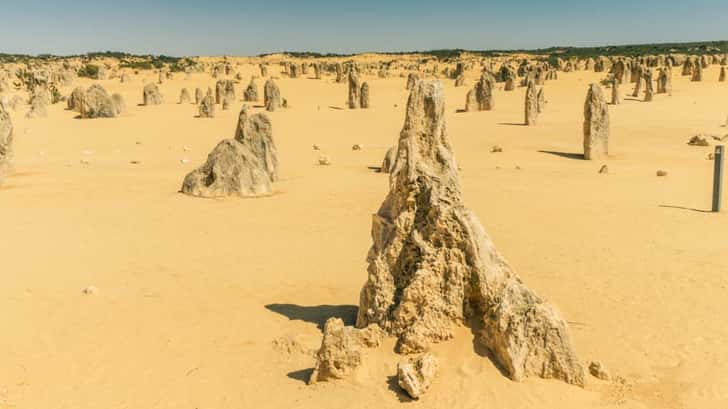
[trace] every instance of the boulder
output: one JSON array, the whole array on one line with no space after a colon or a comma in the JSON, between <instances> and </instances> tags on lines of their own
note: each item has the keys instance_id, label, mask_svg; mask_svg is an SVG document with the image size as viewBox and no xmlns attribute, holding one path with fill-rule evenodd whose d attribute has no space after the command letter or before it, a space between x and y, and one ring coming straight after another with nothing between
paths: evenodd
<instances>
[{"instance_id":1,"label":"boulder","mask_svg":"<svg viewBox=\"0 0 728 409\"><path fill-rule=\"evenodd\" d=\"M220 142L208 156L206 163L199 168L189 173L184 179L181 191L189 195L208 198L215 198L231 196L250 197L268 195L272 193L271 181L260 160L247 146L233 139L227 139Z\"/></svg>"},{"instance_id":2,"label":"boulder","mask_svg":"<svg viewBox=\"0 0 728 409\"><path fill-rule=\"evenodd\" d=\"M157 85L153 83L150 83L145 86L143 90L143 101L144 105L157 105L162 104L163 100L162 94L161 94Z\"/></svg>"},{"instance_id":3,"label":"boulder","mask_svg":"<svg viewBox=\"0 0 728 409\"><path fill-rule=\"evenodd\" d=\"M86 91L81 102L80 114L81 118L89 119L94 118L113 118L118 116L121 111L120 107L117 107L116 103L103 87L98 84L94 84L86 90Z\"/></svg>"}]
</instances>

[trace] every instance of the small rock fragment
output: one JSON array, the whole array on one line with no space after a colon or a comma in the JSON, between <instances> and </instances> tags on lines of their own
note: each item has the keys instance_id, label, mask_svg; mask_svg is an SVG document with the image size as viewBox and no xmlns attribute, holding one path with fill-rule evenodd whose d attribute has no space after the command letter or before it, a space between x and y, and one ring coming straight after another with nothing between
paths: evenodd
<instances>
[{"instance_id":1,"label":"small rock fragment","mask_svg":"<svg viewBox=\"0 0 728 409\"><path fill-rule=\"evenodd\" d=\"M691 137L690 139L687 143L688 145L695 146L709 146L709 143L706 137L701 134Z\"/></svg>"},{"instance_id":2,"label":"small rock fragment","mask_svg":"<svg viewBox=\"0 0 728 409\"><path fill-rule=\"evenodd\" d=\"M343 379L352 373L361 363L363 346L370 348L379 346L383 334L377 325L371 325L366 328L360 329L345 326L343 321L339 318L329 318L325 324L322 344L316 355L316 364L309 380L309 384L332 379Z\"/></svg>"},{"instance_id":3,"label":"small rock fragment","mask_svg":"<svg viewBox=\"0 0 728 409\"><path fill-rule=\"evenodd\" d=\"M592 361L589 366L589 371L591 375L601 380L609 380L610 376L608 372L602 363L598 361Z\"/></svg>"},{"instance_id":4,"label":"small rock fragment","mask_svg":"<svg viewBox=\"0 0 728 409\"><path fill-rule=\"evenodd\" d=\"M407 392L409 396L415 399L419 399L430 387L437 374L439 366L437 358L430 353L426 353L418 358L403 362L398 363L398 385Z\"/></svg>"}]
</instances>

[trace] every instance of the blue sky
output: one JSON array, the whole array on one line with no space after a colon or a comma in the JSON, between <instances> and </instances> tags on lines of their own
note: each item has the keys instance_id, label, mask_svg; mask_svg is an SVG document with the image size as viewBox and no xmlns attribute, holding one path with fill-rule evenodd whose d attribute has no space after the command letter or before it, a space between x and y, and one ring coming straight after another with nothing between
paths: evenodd
<instances>
[{"instance_id":1,"label":"blue sky","mask_svg":"<svg viewBox=\"0 0 728 409\"><path fill-rule=\"evenodd\" d=\"M354 2L325 0L210 0L116 0L0 0L0 52L69 54L106 50L175 55L249 55L286 50L297 51L344 52L422 50L446 48L486 49L536 48L557 45L581 46L657 42L674 42L728 39L728 0L526 0L512 1L461 0L457 2L438 0L362 0Z\"/></svg>"}]
</instances>

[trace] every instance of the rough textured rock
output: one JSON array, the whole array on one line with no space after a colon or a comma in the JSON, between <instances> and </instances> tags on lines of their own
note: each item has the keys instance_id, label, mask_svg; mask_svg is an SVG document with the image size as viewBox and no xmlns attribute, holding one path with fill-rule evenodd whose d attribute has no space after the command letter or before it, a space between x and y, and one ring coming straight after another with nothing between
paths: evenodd
<instances>
[{"instance_id":1,"label":"rough textured rock","mask_svg":"<svg viewBox=\"0 0 728 409\"><path fill-rule=\"evenodd\" d=\"M398 383L400 387L406 391L408 395L414 399L419 399L430 387L437 374L439 367L439 363L436 357L430 353L426 353L419 357L398 363L397 371Z\"/></svg>"},{"instance_id":2,"label":"rough textured rock","mask_svg":"<svg viewBox=\"0 0 728 409\"><path fill-rule=\"evenodd\" d=\"M233 101L235 100L235 83L231 80L219 80L216 82L215 93L215 102L218 104L222 104L225 99Z\"/></svg>"},{"instance_id":3,"label":"rough textured rock","mask_svg":"<svg viewBox=\"0 0 728 409\"><path fill-rule=\"evenodd\" d=\"M261 77L267 77L268 75L268 66L264 64L260 64L259 69L260 67L260 73Z\"/></svg>"},{"instance_id":4,"label":"rough textured rock","mask_svg":"<svg viewBox=\"0 0 728 409\"><path fill-rule=\"evenodd\" d=\"M464 206L455 162L444 118L445 106L442 85L436 81L420 81L410 94L394 167L390 177L390 191L373 220L372 229L373 244L368 255L368 278L361 292L356 326L363 329L374 323L398 339L397 348L400 353L424 352L431 343L446 340L453 336L453 325L465 322L478 330L478 341L491 351L494 360L515 381L531 375L560 379L573 384L584 385L584 370L574 351L566 324L557 311L527 288L495 248L476 216Z\"/></svg>"},{"instance_id":5,"label":"rough textured rock","mask_svg":"<svg viewBox=\"0 0 728 409\"><path fill-rule=\"evenodd\" d=\"M621 104L621 102L620 81L615 77L612 81L612 85L611 102L613 105L617 105Z\"/></svg>"},{"instance_id":6,"label":"rough textured rock","mask_svg":"<svg viewBox=\"0 0 728 409\"><path fill-rule=\"evenodd\" d=\"M665 94L671 95L672 89L671 80L672 74L672 70L668 67L660 69L657 80L657 93L660 94L667 93Z\"/></svg>"},{"instance_id":7,"label":"rough textured rock","mask_svg":"<svg viewBox=\"0 0 728 409\"><path fill-rule=\"evenodd\" d=\"M256 82L254 78L251 78L250 82L243 93L243 97L244 101L249 102L257 102L259 98L258 95L258 87Z\"/></svg>"},{"instance_id":8,"label":"rough textured rock","mask_svg":"<svg viewBox=\"0 0 728 409\"><path fill-rule=\"evenodd\" d=\"M195 104L199 105L204 97L204 93L201 88L200 89L199 87L195 89Z\"/></svg>"},{"instance_id":9,"label":"rough textured rock","mask_svg":"<svg viewBox=\"0 0 728 409\"><path fill-rule=\"evenodd\" d=\"M703 134L699 134L692 137L690 139L687 143L688 145L695 146L709 146L710 144L707 137Z\"/></svg>"},{"instance_id":10,"label":"rough textured rock","mask_svg":"<svg viewBox=\"0 0 728 409\"><path fill-rule=\"evenodd\" d=\"M612 69L612 73L616 81L623 84L627 81L626 75L627 77L627 71L626 66L624 61L620 59L613 64Z\"/></svg>"},{"instance_id":11,"label":"rough textured rock","mask_svg":"<svg viewBox=\"0 0 728 409\"><path fill-rule=\"evenodd\" d=\"M272 112L282 107L282 100L279 88L273 79L266 80L264 87L264 102L266 110Z\"/></svg>"},{"instance_id":12,"label":"rough textured rock","mask_svg":"<svg viewBox=\"0 0 728 409\"><path fill-rule=\"evenodd\" d=\"M455 87L460 87L465 85L465 79L464 74L461 74L457 76L455 80Z\"/></svg>"},{"instance_id":13,"label":"rough textured rock","mask_svg":"<svg viewBox=\"0 0 728 409\"><path fill-rule=\"evenodd\" d=\"M67 99L67 109L71 111L80 112L81 104L83 100L85 95L85 91L83 87L79 86L74 89Z\"/></svg>"},{"instance_id":14,"label":"rough textured rock","mask_svg":"<svg viewBox=\"0 0 728 409\"><path fill-rule=\"evenodd\" d=\"M406 89L409 90L413 89L413 88L419 79L419 75L415 73L409 73L407 78Z\"/></svg>"},{"instance_id":15,"label":"rough textured rock","mask_svg":"<svg viewBox=\"0 0 728 409\"><path fill-rule=\"evenodd\" d=\"M345 79L344 70L344 66L340 63L336 63L335 67L336 77L336 83L343 83Z\"/></svg>"},{"instance_id":16,"label":"rough textured rock","mask_svg":"<svg viewBox=\"0 0 728 409\"><path fill-rule=\"evenodd\" d=\"M696 82L701 82L703 77L702 72L703 68L701 64L700 63L696 63L693 68L693 72L692 74L691 81Z\"/></svg>"},{"instance_id":17,"label":"rough textured rock","mask_svg":"<svg viewBox=\"0 0 728 409\"><path fill-rule=\"evenodd\" d=\"M208 156L206 163L186 176L181 189L182 192L189 195L210 198L232 196L251 197L271 194L271 181L260 160L246 145L234 139L227 139L220 142Z\"/></svg>"},{"instance_id":18,"label":"rough textured rock","mask_svg":"<svg viewBox=\"0 0 728 409\"><path fill-rule=\"evenodd\" d=\"M208 156L206 163L186 176L181 191L194 196L207 197L220 197L229 196L252 197L272 194L272 182L278 179L278 166L277 151L272 138L272 124L265 114L248 115L247 109L245 105L240 113L234 139L228 139L221 141ZM210 103L214 108L214 101L211 96L206 96Z\"/></svg>"},{"instance_id":19,"label":"rough textured rock","mask_svg":"<svg viewBox=\"0 0 728 409\"><path fill-rule=\"evenodd\" d=\"M113 118L119 115L121 109L115 105L116 103L103 87L97 84L94 84L86 90L80 104L80 112L81 118Z\"/></svg>"},{"instance_id":20,"label":"rough textured rock","mask_svg":"<svg viewBox=\"0 0 728 409\"><path fill-rule=\"evenodd\" d=\"M299 74L298 66L294 63L292 63L288 65L288 69L289 77L293 79L298 78Z\"/></svg>"},{"instance_id":21,"label":"rough textured rock","mask_svg":"<svg viewBox=\"0 0 728 409\"><path fill-rule=\"evenodd\" d=\"M610 125L608 107L602 92L601 87L597 84L591 84L585 101L583 130L584 136L583 142L584 150L584 159L588 160L601 158L608 155L608 144L610 129Z\"/></svg>"},{"instance_id":22,"label":"rough textured rock","mask_svg":"<svg viewBox=\"0 0 728 409\"><path fill-rule=\"evenodd\" d=\"M725 82L726 80L726 70L725 66L721 66L719 77L719 82Z\"/></svg>"},{"instance_id":23,"label":"rough textured rock","mask_svg":"<svg viewBox=\"0 0 728 409\"><path fill-rule=\"evenodd\" d=\"M494 109L495 105L493 95L493 89L495 81L494 77L488 73L483 73L479 81L475 85L473 89L468 94L466 98L466 111L486 111Z\"/></svg>"},{"instance_id":24,"label":"rough textured rock","mask_svg":"<svg viewBox=\"0 0 728 409\"><path fill-rule=\"evenodd\" d=\"M525 125L529 126L536 125L538 116L538 94L536 88L535 82L531 81L528 84L525 96Z\"/></svg>"},{"instance_id":25,"label":"rough textured rock","mask_svg":"<svg viewBox=\"0 0 728 409\"><path fill-rule=\"evenodd\" d=\"M5 176L11 169L13 157L13 125L9 114L4 104L0 102L0 182L1 184Z\"/></svg>"},{"instance_id":26,"label":"rough textured rock","mask_svg":"<svg viewBox=\"0 0 728 409\"><path fill-rule=\"evenodd\" d=\"M589 367L589 371L591 375L601 380L606 381L610 379L610 375L602 363L597 361L595 361L590 363Z\"/></svg>"},{"instance_id":27,"label":"rough textured rock","mask_svg":"<svg viewBox=\"0 0 728 409\"><path fill-rule=\"evenodd\" d=\"M348 109L358 109L360 106L361 98L360 94L361 88L358 75L355 70L350 70L348 77Z\"/></svg>"},{"instance_id":28,"label":"rough textured rock","mask_svg":"<svg viewBox=\"0 0 728 409\"><path fill-rule=\"evenodd\" d=\"M181 90L179 102L181 104L188 104L192 101L190 93L188 89L184 88Z\"/></svg>"},{"instance_id":29,"label":"rough textured rock","mask_svg":"<svg viewBox=\"0 0 728 409\"><path fill-rule=\"evenodd\" d=\"M316 363L309 380L309 384L332 379L343 379L350 375L362 362L362 348L367 347L375 347L379 346L382 336L381 330L375 325L362 329L351 327L346 327L340 318L331 318L325 323L322 344L316 355Z\"/></svg>"},{"instance_id":30,"label":"rough textured rock","mask_svg":"<svg viewBox=\"0 0 728 409\"><path fill-rule=\"evenodd\" d=\"M380 170L381 173L391 173L395 164L397 156L397 146L393 146L388 149L383 160Z\"/></svg>"},{"instance_id":31,"label":"rough textured rock","mask_svg":"<svg viewBox=\"0 0 728 409\"><path fill-rule=\"evenodd\" d=\"M682 76L690 76L693 74L694 64L692 57L687 57L689 58L686 58L682 66Z\"/></svg>"},{"instance_id":32,"label":"rough textured rock","mask_svg":"<svg viewBox=\"0 0 728 409\"><path fill-rule=\"evenodd\" d=\"M158 105L163 102L163 98L161 94L157 85L152 83L145 85L143 92L143 101L144 105Z\"/></svg>"},{"instance_id":33,"label":"rough textured rock","mask_svg":"<svg viewBox=\"0 0 728 409\"><path fill-rule=\"evenodd\" d=\"M653 84L653 75L651 69L648 68L643 71L643 75L645 87L645 95L644 102L652 102L654 93Z\"/></svg>"},{"instance_id":34,"label":"rough textured rock","mask_svg":"<svg viewBox=\"0 0 728 409\"><path fill-rule=\"evenodd\" d=\"M116 113L116 116L118 116L124 112L126 111L126 105L125 100L124 100L122 95L118 93L116 93L111 96L113 104L113 107Z\"/></svg>"},{"instance_id":35,"label":"rough textured rock","mask_svg":"<svg viewBox=\"0 0 728 409\"><path fill-rule=\"evenodd\" d=\"M272 124L269 118L265 114L261 113L249 115L247 106L243 106L242 110L240 111L235 134L235 140L246 145L250 151L254 153L259 159L264 169L272 182L278 181L278 161L277 150L273 140Z\"/></svg>"},{"instance_id":36,"label":"rough textured rock","mask_svg":"<svg viewBox=\"0 0 728 409\"><path fill-rule=\"evenodd\" d=\"M637 79L636 79L634 91L633 90L632 96L636 98L639 98L642 91L642 89L644 82L644 77L643 70L641 66L640 66L636 68L637 75Z\"/></svg>"},{"instance_id":37,"label":"rough textured rock","mask_svg":"<svg viewBox=\"0 0 728 409\"><path fill-rule=\"evenodd\" d=\"M515 88L515 78L511 77L510 77L506 79L504 86L504 90L507 91L513 91Z\"/></svg>"},{"instance_id":38,"label":"rough textured rock","mask_svg":"<svg viewBox=\"0 0 728 409\"><path fill-rule=\"evenodd\" d=\"M466 99L465 110L466 112L470 112L477 111L478 109L478 104L476 96L476 92L475 89L470 89L466 95Z\"/></svg>"},{"instance_id":39,"label":"rough textured rock","mask_svg":"<svg viewBox=\"0 0 728 409\"><path fill-rule=\"evenodd\" d=\"M48 99L44 95L40 94L36 94L31 96L30 103L30 108L26 115L27 118L44 118L48 116L47 107L49 104Z\"/></svg>"},{"instance_id":40,"label":"rough textured rock","mask_svg":"<svg viewBox=\"0 0 728 409\"><path fill-rule=\"evenodd\" d=\"M363 82L361 86L360 93L360 107L363 109L368 109L370 106L370 95L369 86L368 82Z\"/></svg>"},{"instance_id":41,"label":"rough textured rock","mask_svg":"<svg viewBox=\"0 0 728 409\"><path fill-rule=\"evenodd\" d=\"M322 78L323 68L322 64L318 62L317 62L313 64L314 76L315 80L316 78L317 80Z\"/></svg>"},{"instance_id":42,"label":"rough textured rock","mask_svg":"<svg viewBox=\"0 0 728 409\"><path fill-rule=\"evenodd\" d=\"M210 95L205 95L207 96L203 97L198 107L198 114L200 118L214 118L216 114L216 109L215 102L214 98Z\"/></svg>"},{"instance_id":43,"label":"rough textured rock","mask_svg":"<svg viewBox=\"0 0 728 409\"><path fill-rule=\"evenodd\" d=\"M546 102L545 97L545 92L543 87L539 89L537 96L537 111L540 115L545 109Z\"/></svg>"}]
</instances>

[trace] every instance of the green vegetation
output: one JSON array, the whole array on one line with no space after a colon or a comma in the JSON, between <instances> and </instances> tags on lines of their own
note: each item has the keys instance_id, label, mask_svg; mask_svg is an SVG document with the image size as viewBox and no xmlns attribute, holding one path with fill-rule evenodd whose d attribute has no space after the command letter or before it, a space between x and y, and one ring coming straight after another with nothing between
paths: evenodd
<instances>
[{"instance_id":1,"label":"green vegetation","mask_svg":"<svg viewBox=\"0 0 728 409\"><path fill-rule=\"evenodd\" d=\"M466 53L489 57L514 54L526 54L541 55L548 59L559 57L564 59L575 58L592 58L600 56L630 56L666 54L696 54L694 55L728 53L728 41L707 41L705 42L671 43L625 45L614 45L594 47L554 47L539 49L491 50L438 49L440 50L418 51L388 52L383 54L398 55L421 54L430 56L442 61L454 60ZM339 57L350 57L354 54L325 54L310 52L282 52L293 57L312 57L316 58ZM272 54L261 54L260 56L266 56Z\"/></svg>"},{"instance_id":2,"label":"green vegetation","mask_svg":"<svg viewBox=\"0 0 728 409\"><path fill-rule=\"evenodd\" d=\"M81 77L85 77L94 79L98 78L99 66L97 65L91 64L87 64L81 68L78 72L78 76Z\"/></svg>"},{"instance_id":3,"label":"green vegetation","mask_svg":"<svg viewBox=\"0 0 728 409\"><path fill-rule=\"evenodd\" d=\"M487 57L522 53L529 54L541 55L549 59L561 58L566 59L574 57L579 58L585 58L601 56L635 56L640 55L677 53L698 55L728 53L728 41L703 41L705 42L665 43L626 45L613 45L593 47L554 47L539 49L499 50L480 50L446 49L418 51L387 52L382 54L396 55L413 54L421 54L441 60L449 61L457 58L464 53L468 53ZM123 52L104 51L63 57L46 54L34 56L17 54L6 54L0 53L0 63L23 63L32 60L56 60L68 58L81 58L88 62L100 58L112 58L120 60L123 67L143 70L148 69L158 69L167 65L172 71L181 71L194 64L190 59L161 55L135 55ZM357 54L328 53L289 51L280 53L299 58L318 58L351 57ZM276 53L266 53L257 55L262 58Z\"/></svg>"}]
</instances>

